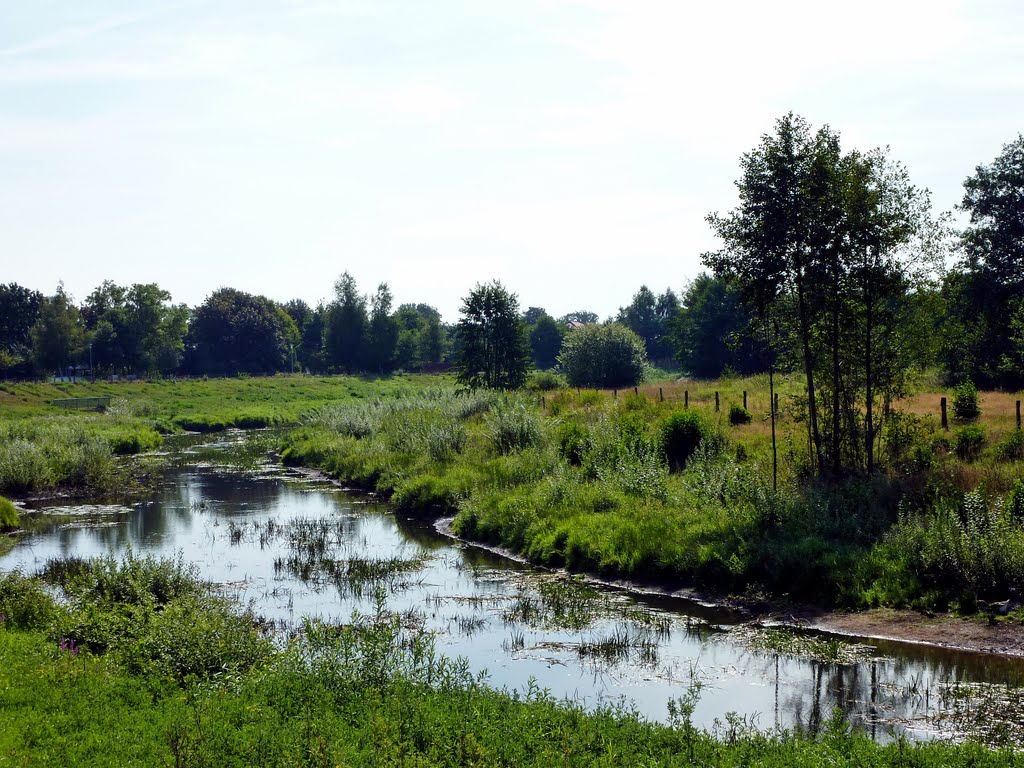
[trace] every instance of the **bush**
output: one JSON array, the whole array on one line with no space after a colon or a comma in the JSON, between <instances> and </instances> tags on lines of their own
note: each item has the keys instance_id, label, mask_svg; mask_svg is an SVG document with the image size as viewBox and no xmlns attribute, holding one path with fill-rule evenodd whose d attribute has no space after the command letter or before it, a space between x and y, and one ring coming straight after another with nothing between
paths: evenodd
<instances>
[{"instance_id":1,"label":"bush","mask_svg":"<svg viewBox=\"0 0 1024 768\"><path fill-rule=\"evenodd\" d=\"M573 466L578 466L582 465L584 457L589 448L590 438L586 428L575 419L569 419L560 424L557 431L557 437L559 453L566 462Z\"/></svg>"},{"instance_id":2,"label":"bush","mask_svg":"<svg viewBox=\"0 0 1024 768\"><path fill-rule=\"evenodd\" d=\"M954 421L965 422L975 420L981 415L977 390L972 381L968 380L954 388L952 408Z\"/></svg>"},{"instance_id":3,"label":"bush","mask_svg":"<svg viewBox=\"0 0 1024 768\"><path fill-rule=\"evenodd\" d=\"M535 371L528 376L527 387L535 391L548 391L566 388L567 383L564 377L552 371L546 370L541 371Z\"/></svg>"},{"instance_id":4,"label":"bush","mask_svg":"<svg viewBox=\"0 0 1024 768\"><path fill-rule=\"evenodd\" d=\"M622 388L635 386L643 379L646 353L643 340L628 327L615 323L605 325L586 325L572 331L566 336L558 359L571 385L577 387Z\"/></svg>"},{"instance_id":5,"label":"bush","mask_svg":"<svg viewBox=\"0 0 1024 768\"><path fill-rule=\"evenodd\" d=\"M1005 461L1018 461L1024 459L1024 431L1016 429L998 446L998 454L999 458Z\"/></svg>"},{"instance_id":6,"label":"bush","mask_svg":"<svg viewBox=\"0 0 1024 768\"><path fill-rule=\"evenodd\" d=\"M660 431L660 444L666 459L673 470L681 470L700 445L702 440L709 434L709 428L697 412L688 410L672 413L662 424Z\"/></svg>"},{"instance_id":7,"label":"bush","mask_svg":"<svg viewBox=\"0 0 1024 768\"><path fill-rule=\"evenodd\" d=\"M751 423L752 419L752 414L745 408L735 403L730 406L729 415L729 423L734 426Z\"/></svg>"},{"instance_id":8,"label":"bush","mask_svg":"<svg viewBox=\"0 0 1024 768\"><path fill-rule=\"evenodd\" d=\"M0 531L15 529L19 526L19 517L18 512L13 503L0 495Z\"/></svg>"},{"instance_id":9,"label":"bush","mask_svg":"<svg viewBox=\"0 0 1024 768\"><path fill-rule=\"evenodd\" d=\"M979 456L986 440L986 433L983 427L975 425L970 425L964 427L957 431L956 435L955 450L957 456L963 461L973 461Z\"/></svg>"}]
</instances>

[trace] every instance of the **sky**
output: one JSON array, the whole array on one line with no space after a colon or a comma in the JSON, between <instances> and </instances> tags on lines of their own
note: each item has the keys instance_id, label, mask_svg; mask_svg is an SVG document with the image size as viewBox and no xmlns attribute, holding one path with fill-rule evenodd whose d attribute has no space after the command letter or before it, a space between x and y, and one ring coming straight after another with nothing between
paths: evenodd
<instances>
[{"instance_id":1,"label":"sky","mask_svg":"<svg viewBox=\"0 0 1024 768\"><path fill-rule=\"evenodd\" d=\"M841 133L844 149L888 147L916 184L930 189L935 210L950 210L963 198L962 181L1024 130L1024 4L1016 0L866 0L845 4L808 0L685 2L681 0L396 0L0 1L0 283L14 282L51 294L59 281L80 301L106 278L120 284L157 282L178 301L194 305L225 285L280 300L327 300L337 277L347 269L367 294L386 281L398 302L426 302L456 321L462 298L478 283L499 279L527 306L543 307L556 316L584 308L609 317L643 285L679 291L701 271L700 254L718 247L704 217L735 207L739 160L788 110Z\"/></svg>"}]
</instances>

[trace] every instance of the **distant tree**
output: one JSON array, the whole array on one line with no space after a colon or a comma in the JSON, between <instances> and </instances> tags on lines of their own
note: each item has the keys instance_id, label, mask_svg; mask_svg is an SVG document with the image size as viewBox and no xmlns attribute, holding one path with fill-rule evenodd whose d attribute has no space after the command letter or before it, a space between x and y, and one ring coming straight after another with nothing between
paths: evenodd
<instances>
[{"instance_id":1,"label":"distant tree","mask_svg":"<svg viewBox=\"0 0 1024 768\"><path fill-rule=\"evenodd\" d=\"M528 326L532 326L543 316L548 315L545 309L538 307L534 307L530 306L522 315L523 322Z\"/></svg>"},{"instance_id":2,"label":"distant tree","mask_svg":"<svg viewBox=\"0 0 1024 768\"><path fill-rule=\"evenodd\" d=\"M523 323L519 316L517 295L508 292L500 282L495 281L484 285L478 284L463 301L457 332L461 347L461 357L457 364L457 377L460 384L473 388L483 387L505 389L517 389L525 383L529 362L529 353L524 340Z\"/></svg>"},{"instance_id":3,"label":"distant tree","mask_svg":"<svg viewBox=\"0 0 1024 768\"><path fill-rule=\"evenodd\" d=\"M565 373L571 386L583 387L622 388L636 385L642 380L645 366L645 347L642 339L634 332L620 323L609 323L602 325L590 324L570 331L566 334L558 361Z\"/></svg>"},{"instance_id":4,"label":"distant tree","mask_svg":"<svg viewBox=\"0 0 1024 768\"><path fill-rule=\"evenodd\" d=\"M40 292L28 289L14 283L0 285L0 371L16 375L28 375L31 362L31 329L38 319L44 299Z\"/></svg>"},{"instance_id":5,"label":"distant tree","mask_svg":"<svg viewBox=\"0 0 1024 768\"><path fill-rule=\"evenodd\" d=\"M728 368L738 373L748 374L768 369L762 345L754 343L749 336L751 317L742 305L738 294L724 278L717 278L702 272L684 291L682 305L668 324L668 335L675 357L685 372L698 378L717 378Z\"/></svg>"},{"instance_id":6,"label":"distant tree","mask_svg":"<svg viewBox=\"0 0 1024 768\"><path fill-rule=\"evenodd\" d=\"M135 371L144 373L173 371L180 364L184 349L184 337L187 329L188 309L183 305L171 305L171 295L156 284L136 284L126 288L106 280L90 294L83 306L82 315L91 339L94 366L98 368Z\"/></svg>"},{"instance_id":7,"label":"distant tree","mask_svg":"<svg viewBox=\"0 0 1024 768\"><path fill-rule=\"evenodd\" d=\"M671 289L668 289L658 297L645 285L639 289L628 306L619 309L616 321L630 328L644 340L647 357L652 360L663 360L672 356L672 346L667 336L669 329L669 323L679 307L679 299Z\"/></svg>"},{"instance_id":8,"label":"distant tree","mask_svg":"<svg viewBox=\"0 0 1024 768\"><path fill-rule=\"evenodd\" d=\"M253 295L227 287L214 292L194 312L189 329L188 342L195 352L191 363L196 372L218 375L233 375L237 373L270 373L288 369L289 343L294 344L298 338L298 330L288 314L267 297Z\"/></svg>"},{"instance_id":9,"label":"distant tree","mask_svg":"<svg viewBox=\"0 0 1024 768\"><path fill-rule=\"evenodd\" d=\"M37 322L31 327L32 354L36 365L40 370L62 372L80 357L87 342L79 311L65 291L62 285L59 285L54 296L46 298L41 305Z\"/></svg>"},{"instance_id":10,"label":"distant tree","mask_svg":"<svg viewBox=\"0 0 1024 768\"><path fill-rule=\"evenodd\" d=\"M328 365L347 372L354 372L364 368L369 321L366 297L359 294L355 280L347 270L336 281L334 289L335 294L334 299L328 307L325 321L323 345L325 360Z\"/></svg>"},{"instance_id":11,"label":"distant tree","mask_svg":"<svg viewBox=\"0 0 1024 768\"><path fill-rule=\"evenodd\" d=\"M545 370L552 368L557 364L557 357L561 349L564 332L562 327L549 315L545 313L537 318L529 331L529 341L534 364L538 369Z\"/></svg>"},{"instance_id":12,"label":"distant tree","mask_svg":"<svg viewBox=\"0 0 1024 768\"><path fill-rule=\"evenodd\" d=\"M568 313L560 318L559 323L565 326L571 323L582 324L593 324L599 322L599 316L594 312L583 310Z\"/></svg>"},{"instance_id":13,"label":"distant tree","mask_svg":"<svg viewBox=\"0 0 1024 768\"><path fill-rule=\"evenodd\" d=\"M309 311L301 328L301 349L300 358L303 366L308 369L319 372L323 371L326 367L322 348L325 320L328 311L322 302Z\"/></svg>"},{"instance_id":14,"label":"distant tree","mask_svg":"<svg viewBox=\"0 0 1024 768\"><path fill-rule=\"evenodd\" d=\"M293 299L286 302L281 306L290 316L300 332L305 328L307 321L314 311L304 300L298 299Z\"/></svg>"},{"instance_id":15,"label":"distant tree","mask_svg":"<svg viewBox=\"0 0 1024 768\"><path fill-rule=\"evenodd\" d=\"M391 371L395 362L396 350L399 337L399 328L398 323L391 313L393 297L387 283L381 283L371 300L371 310L369 322L366 362L369 369L379 372Z\"/></svg>"}]
</instances>

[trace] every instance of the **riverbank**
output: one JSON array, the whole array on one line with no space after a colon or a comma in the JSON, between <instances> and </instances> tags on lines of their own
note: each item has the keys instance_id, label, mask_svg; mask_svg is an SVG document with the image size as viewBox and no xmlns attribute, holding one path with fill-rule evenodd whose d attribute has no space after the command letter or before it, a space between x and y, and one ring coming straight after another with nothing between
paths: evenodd
<instances>
[{"instance_id":1,"label":"riverbank","mask_svg":"<svg viewBox=\"0 0 1024 768\"><path fill-rule=\"evenodd\" d=\"M750 441L743 436L754 427L674 402L631 394L614 398L595 392L550 392L545 399L487 393L460 395L441 391L413 397L321 409L285 439L282 457L287 464L316 467L346 483L381 493L403 512L430 518L453 515L452 531L475 543L500 547L532 563L610 579L715 595L736 595L749 602L785 607L812 604L823 610L892 608L987 617L987 604L1006 603L1009 626L1023 618L1014 596L1024 593L1024 520L1017 510L1024 501L1024 482L1011 482L1022 463L1011 455L982 464L962 461L952 452L932 455L928 471L883 474L825 485L799 481L797 461L790 455L783 463L779 491L772 491L761 426ZM791 451L797 422L783 420L780 426L784 450ZM982 474L987 482L977 488L970 484Z\"/></svg>"},{"instance_id":2,"label":"riverbank","mask_svg":"<svg viewBox=\"0 0 1024 768\"><path fill-rule=\"evenodd\" d=\"M699 685L681 686L668 724L649 723L621 705L588 710L576 703L556 700L532 682L514 691L494 689L468 672L464 664L435 653L432 636L405 625L380 596L375 611L336 625L310 620L284 643L270 643L261 619L212 592L183 563L127 557L121 560L78 561L72 558L49 563L39 578L8 574L0 580L0 725L0 756L20 765L382 765L590 765L937 766L1024 765L1019 755L979 745L935 742L877 744L838 715L825 716L817 733L760 732L740 716L707 729L692 724L702 694ZM58 601L49 590L64 593Z\"/></svg>"}]
</instances>

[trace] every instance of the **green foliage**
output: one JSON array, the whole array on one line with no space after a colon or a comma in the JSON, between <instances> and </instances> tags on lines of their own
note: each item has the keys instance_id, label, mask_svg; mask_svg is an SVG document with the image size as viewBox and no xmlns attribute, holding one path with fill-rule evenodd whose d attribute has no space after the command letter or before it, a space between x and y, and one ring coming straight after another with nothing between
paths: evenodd
<instances>
[{"instance_id":1,"label":"green foliage","mask_svg":"<svg viewBox=\"0 0 1024 768\"><path fill-rule=\"evenodd\" d=\"M0 496L0 532L17 528L20 520L17 509L9 499Z\"/></svg>"},{"instance_id":2,"label":"green foliage","mask_svg":"<svg viewBox=\"0 0 1024 768\"><path fill-rule=\"evenodd\" d=\"M642 339L634 332L620 324L612 323L605 325L585 325L570 332L566 335L558 360L568 379L570 385L576 387L623 388L637 385L644 375L645 349Z\"/></svg>"},{"instance_id":3,"label":"green foliage","mask_svg":"<svg viewBox=\"0 0 1024 768\"><path fill-rule=\"evenodd\" d=\"M54 296L45 299L40 308L38 319L31 329L32 355L37 367L46 372L62 370L76 362L86 345L85 333L81 323L79 311L60 284Z\"/></svg>"},{"instance_id":4,"label":"green foliage","mask_svg":"<svg viewBox=\"0 0 1024 768\"><path fill-rule=\"evenodd\" d=\"M734 403L730 405L729 414L729 423L734 426L751 423L753 418L751 413L746 408Z\"/></svg>"},{"instance_id":5,"label":"green foliage","mask_svg":"<svg viewBox=\"0 0 1024 768\"><path fill-rule=\"evenodd\" d=\"M535 411L524 398L511 396L497 398L488 416L487 423L490 438L495 448L501 455L528 448L539 444L541 440L541 431L538 417Z\"/></svg>"},{"instance_id":6,"label":"green foliage","mask_svg":"<svg viewBox=\"0 0 1024 768\"><path fill-rule=\"evenodd\" d=\"M588 432L585 426L575 418L568 418L557 427L557 439L559 454L570 466L581 466L591 446Z\"/></svg>"},{"instance_id":7,"label":"green foliage","mask_svg":"<svg viewBox=\"0 0 1024 768\"><path fill-rule=\"evenodd\" d=\"M745 374L766 369L768 360L762 349L764 344L756 344L745 337L751 318L742 305L738 292L722 277L716 277L702 272L689 285L683 295L680 310L668 321L668 338L672 346L674 356L684 371L695 377L704 379L720 377L728 368Z\"/></svg>"},{"instance_id":8,"label":"green foliage","mask_svg":"<svg viewBox=\"0 0 1024 768\"><path fill-rule=\"evenodd\" d=\"M976 425L967 425L956 431L955 451L958 458L968 462L976 460L980 455L986 441L986 432L983 426Z\"/></svg>"},{"instance_id":9,"label":"green foliage","mask_svg":"<svg viewBox=\"0 0 1024 768\"><path fill-rule=\"evenodd\" d=\"M517 389L525 383L528 369L529 353L518 309L518 300L515 294L509 293L499 281L483 285L478 284L463 301L458 328L458 339L461 345L461 358L457 365L459 383L470 388Z\"/></svg>"},{"instance_id":10,"label":"green foliage","mask_svg":"<svg viewBox=\"0 0 1024 768\"><path fill-rule=\"evenodd\" d=\"M952 404L953 417L955 421L964 422L976 420L981 414L977 389L972 381L968 380L954 388L954 392Z\"/></svg>"},{"instance_id":11,"label":"green foliage","mask_svg":"<svg viewBox=\"0 0 1024 768\"><path fill-rule=\"evenodd\" d=\"M298 343L298 332L291 318L270 299L223 287L211 294L193 313L188 334L189 343L194 347L194 356L188 364L192 371L218 375L271 373L287 369L289 362L289 344Z\"/></svg>"},{"instance_id":12,"label":"green foliage","mask_svg":"<svg viewBox=\"0 0 1024 768\"><path fill-rule=\"evenodd\" d=\"M545 313L539 316L529 327L529 334L530 348L534 363L538 369L545 370L552 368L556 365L564 334L564 328L550 316Z\"/></svg>"},{"instance_id":13,"label":"green foliage","mask_svg":"<svg viewBox=\"0 0 1024 768\"><path fill-rule=\"evenodd\" d=\"M1007 462L1024 460L1024 431L1015 428L999 445L997 449L997 453L1000 459Z\"/></svg>"},{"instance_id":14,"label":"green foliage","mask_svg":"<svg viewBox=\"0 0 1024 768\"><path fill-rule=\"evenodd\" d=\"M527 387L532 390L542 392L563 389L567 386L567 382L565 378L559 374L549 370L533 371L529 376L527 382Z\"/></svg>"},{"instance_id":15,"label":"green foliage","mask_svg":"<svg viewBox=\"0 0 1024 768\"><path fill-rule=\"evenodd\" d=\"M661 425L660 438L660 445L666 459L672 468L678 470L683 468L709 432L709 428L704 420L695 410L683 410L671 414Z\"/></svg>"}]
</instances>

